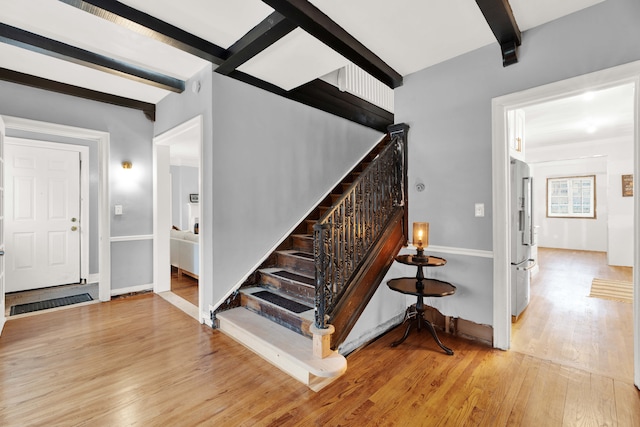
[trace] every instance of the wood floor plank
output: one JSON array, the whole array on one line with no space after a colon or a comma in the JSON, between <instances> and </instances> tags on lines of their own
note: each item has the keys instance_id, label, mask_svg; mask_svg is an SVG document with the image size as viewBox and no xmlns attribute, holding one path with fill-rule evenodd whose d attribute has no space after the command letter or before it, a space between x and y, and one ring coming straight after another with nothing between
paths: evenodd
<instances>
[{"instance_id":1,"label":"wood floor plank","mask_svg":"<svg viewBox=\"0 0 640 427\"><path fill-rule=\"evenodd\" d=\"M540 372L540 366L545 362L541 360L529 357L527 359L529 363L526 369L526 373L523 381L516 395L516 398L512 409L507 420L506 425L513 426L520 426L525 415L525 413L531 392L538 379L538 376ZM547 366L544 364L543 368Z\"/></svg>"},{"instance_id":2,"label":"wood floor plank","mask_svg":"<svg viewBox=\"0 0 640 427\"><path fill-rule=\"evenodd\" d=\"M171 282L171 291L192 304L198 307L199 301L198 281L199 280L185 274L178 274L177 269L172 267Z\"/></svg>"},{"instance_id":3,"label":"wood floor plank","mask_svg":"<svg viewBox=\"0 0 640 427\"><path fill-rule=\"evenodd\" d=\"M619 426L640 426L640 391L632 385L621 381L614 381L614 388L616 407L616 413Z\"/></svg>"},{"instance_id":4,"label":"wood floor plank","mask_svg":"<svg viewBox=\"0 0 640 427\"><path fill-rule=\"evenodd\" d=\"M560 365L545 360L540 367L538 376L532 386L528 401L522 418L521 425L539 426L543 425L549 427L558 426L562 426L564 410L564 398L567 392L568 380L568 376L564 374Z\"/></svg>"}]
</instances>

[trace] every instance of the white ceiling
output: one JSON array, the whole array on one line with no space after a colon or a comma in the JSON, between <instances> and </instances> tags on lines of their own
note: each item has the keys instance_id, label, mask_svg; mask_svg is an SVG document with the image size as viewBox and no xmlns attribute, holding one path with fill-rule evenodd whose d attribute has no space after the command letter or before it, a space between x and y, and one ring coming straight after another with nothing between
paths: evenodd
<instances>
[{"instance_id":1,"label":"white ceiling","mask_svg":"<svg viewBox=\"0 0 640 427\"><path fill-rule=\"evenodd\" d=\"M471 0L311 0L311 2L403 76L481 47L497 42L475 2ZM206 61L121 25L103 19L57 0L0 0L0 22L182 80L187 80L207 65ZM120 0L125 4L169 23L226 49L274 11L260 0ZM340 68L348 61L298 28L263 52L241 66L239 70L288 90ZM167 90L0 42L0 67L81 87L155 104L169 94ZM599 0L510 0L517 23L523 31L603 1ZM502 61L497 48L496 62Z\"/></svg>"},{"instance_id":2,"label":"white ceiling","mask_svg":"<svg viewBox=\"0 0 640 427\"><path fill-rule=\"evenodd\" d=\"M632 136L634 128L634 84L626 84L619 86L580 94L534 105L524 108L525 116L525 139L527 148L548 147L564 144L576 144L594 141L601 141L623 136Z\"/></svg>"}]
</instances>

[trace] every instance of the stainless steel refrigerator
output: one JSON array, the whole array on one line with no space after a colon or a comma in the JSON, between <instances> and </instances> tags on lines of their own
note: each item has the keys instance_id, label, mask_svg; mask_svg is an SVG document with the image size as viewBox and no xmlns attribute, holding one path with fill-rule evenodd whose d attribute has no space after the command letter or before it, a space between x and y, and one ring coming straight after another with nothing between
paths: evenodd
<instances>
[{"instance_id":1,"label":"stainless steel refrigerator","mask_svg":"<svg viewBox=\"0 0 640 427\"><path fill-rule=\"evenodd\" d=\"M530 270L536 265L531 256L531 248L534 244L533 206L532 193L533 178L530 173L529 164L512 158L510 167L511 171L511 279L511 305L512 315L515 321L528 305L530 297Z\"/></svg>"}]
</instances>

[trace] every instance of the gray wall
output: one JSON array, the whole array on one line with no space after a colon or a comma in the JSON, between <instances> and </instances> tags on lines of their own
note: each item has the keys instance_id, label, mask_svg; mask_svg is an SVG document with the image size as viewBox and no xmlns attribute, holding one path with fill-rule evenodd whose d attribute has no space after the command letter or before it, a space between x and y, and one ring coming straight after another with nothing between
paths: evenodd
<instances>
[{"instance_id":1,"label":"gray wall","mask_svg":"<svg viewBox=\"0 0 640 427\"><path fill-rule=\"evenodd\" d=\"M213 162L206 164L205 169L213 171L213 181L207 180L203 189L204 197L212 191L214 200L213 213L213 259L214 285L212 303L219 302L254 269L257 264L305 215L334 185L382 137L380 133L329 114L283 98L215 73L213 79Z\"/></svg>"},{"instance_id":2,"label":"gray wall","mask_svg":"<svg viewBox=\"0 0 640 427\"><path fill-rule=\"evenodd\" d=\"M112 236L148 235L152 233L152 217L151 142L153 134L153 124L139 111L41 90L6 82L0 82L0 115L5 115L101 131L110 132L110 168L112 172L121 169L122 160L131 160L138 175L133 185L123 186L121 182L116 181L116 174L110 174L110 216ZM140 253L140 242L117 242L117 251L112 247L112 254L117 253L124 261L120 263L112 262L112 289L149 284L152 276L151 258L145 253ZM113 207L115 203L123 204L125 214L118 218L113 215ZM139 272L134 280L125 273L133 264ZM91 273L98 271L94 252L92 256ZM91 200L95 203L96 192L92 191ZM93 223L97 226L97 219Z\"/></svg>"},{"instance_id":3,"label":"gray wall","mask_svg":"<svg viewBox=\"0 0 640 427\"><path fill-rule=\"evenodd\" d=\"M430 221L430 244L439 246L468 249L492 250L491 103L492 98L622 64L640 59L640 3L636 0L609 0L592 7L525 32L519 54L519 63L503 69L499 47L496 43L407 76L402 87L396 89L396 121L410 124L409 143L410 221ZM442 272L455 284L484 297L480 300L458 300L459 307L447 309L469 320L492 324L492 270L478 267L472 256L453 264L442 267ZM474 202L484 202L486 214L484 218L474 218ZM415 191L413 184L418 177L426 182L426 190L420 194ZM469 270L478 273L469 278Z\"/></svg>"},{"instance_id":4,"label":"gray wall","mask_svg":"<svg viewBox=\"0 0 640 427\"><path fill-rule=\"evenodd\" d=\"M187 229L189 225L188 210L189 194L199 194L198 183L199 168L188 166L180 166L172 165L170 168L171 173L172 197L172 224L183 230Z\"/></svg>"}]
</instances>

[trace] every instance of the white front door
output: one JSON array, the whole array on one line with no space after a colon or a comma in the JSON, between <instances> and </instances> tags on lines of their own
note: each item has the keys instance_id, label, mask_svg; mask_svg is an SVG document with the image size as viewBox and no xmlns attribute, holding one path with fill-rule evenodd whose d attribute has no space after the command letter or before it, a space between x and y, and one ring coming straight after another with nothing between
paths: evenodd
<instances>
[{"instance_id":1,"label":"white front door","mask_svg":"<svg viewBox=\"0 0 640 427\"><path fill-rule=\"evenodd\" d=\"M5 143L5 165L6 187L5 197L6 271L6 292L12 292L80 282L80 154L76 151L24 145L10 138Z\"/></svg>"}]
</instances>

